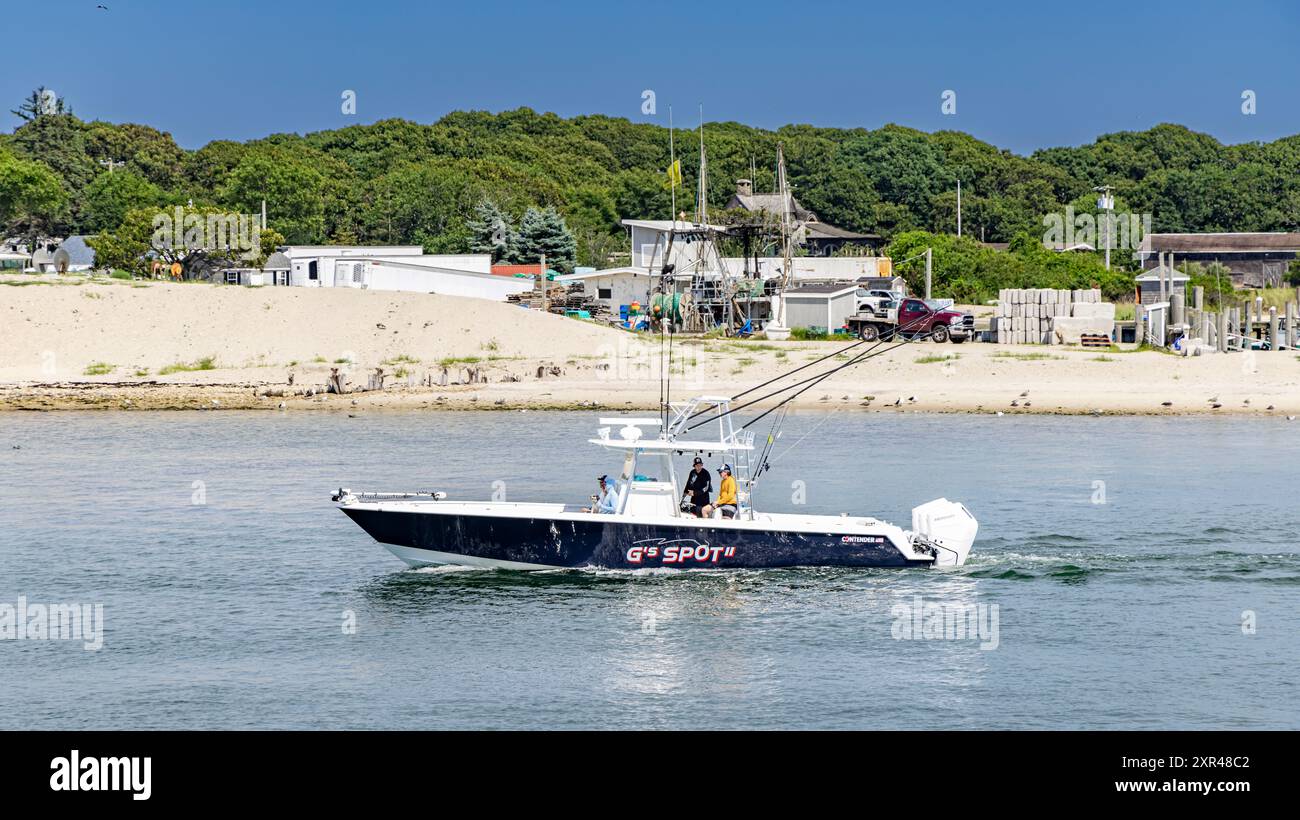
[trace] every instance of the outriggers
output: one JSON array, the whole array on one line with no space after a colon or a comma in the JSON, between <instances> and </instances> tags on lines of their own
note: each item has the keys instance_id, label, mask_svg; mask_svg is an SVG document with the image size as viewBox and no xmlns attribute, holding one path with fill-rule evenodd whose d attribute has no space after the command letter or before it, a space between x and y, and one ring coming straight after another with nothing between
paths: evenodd
<instances>
[{"instance_id":1,"label":"outriggers","mask_svg":"<svg viewBox=\"0 0 1300 820\"><path fill-rule=\"evenodd\" d=\"M452 501L440 493L367 493L341 489L334 497L343 513L409 565L448 564L516 570L580 568L764 568L810 566L881 567L953 567L965 563L977 531L977 521L962 504L939 498L914 509L910 531L869 516L837 516L766 512L754 508L754 488L765 462L755 460L754 432L734 426L730 397L701 396L671 404L667 424L662 417L605 417L591 443L621 455L622 468L614 484L618 499L613 513L586 512L581 506L558 503ZM672 457L701 453L724 457L732 463L739 488L735 518L699 518L681 508L683 489Z\"/></svg>"}]
</instances>

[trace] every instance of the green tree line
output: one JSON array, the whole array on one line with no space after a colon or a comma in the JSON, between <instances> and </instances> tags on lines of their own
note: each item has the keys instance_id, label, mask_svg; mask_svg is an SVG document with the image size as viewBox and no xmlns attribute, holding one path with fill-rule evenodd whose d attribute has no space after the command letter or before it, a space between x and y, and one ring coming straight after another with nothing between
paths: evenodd
<instances>
[{"instance_id":1,"label":"green tree line","mask_svg":"<svg viewBox=\"0 0 1300 820\"><path fill-rule=\"evenodd\" d=\"M500 113L454 112L429 125L396 119L305 134L275 134L249 142L219 141L185 151L166 133L145 125L82 121L60 102L53 112L35 108L11 134L0 135L0 221L8 232L62 234L116 231L134 210L182 205L257 213L266 199L270 226L290 243L419 244L431 252L464 252L495 244L498 258L518 260L526 228L535 247L567 244L543 233L560 220L572 239L571 264L602 266L626 245L619 218L667 218L671 208L665 173L670 160L666 127L600 115L565 118L524 108ZM726 206L737 178L753 176L757 192L774 189L776 146L783 143L791 184L801 202L831 224L901 242L915 231L948 235L956 230L956 182L961 179L963 234L990 242L1013 242L1028 277L1079 264L1097 281L1095 261L1051 263L1023 240L1044 235L1043 216L1071 206L1092 211L1093 186L1109 184L1124 208L1151 215L1154 231L1293 231L1300 223L1300 136L1231 146L1176 124L1104 135L1087 145L1044 149L1024 157L953 130L927 133L891 124L875 130L790 125L774 131L724 121L704 126L712 210ZM979 263L939 270L941 284L985 296L998 276L1020 277L1021 271L984 272L992 256ZM684 174L677 207L692 214L699 134L685 131L675 134ZM484 230L484 220L499 217L508 231Z\"/></svg>"}]
</instances>

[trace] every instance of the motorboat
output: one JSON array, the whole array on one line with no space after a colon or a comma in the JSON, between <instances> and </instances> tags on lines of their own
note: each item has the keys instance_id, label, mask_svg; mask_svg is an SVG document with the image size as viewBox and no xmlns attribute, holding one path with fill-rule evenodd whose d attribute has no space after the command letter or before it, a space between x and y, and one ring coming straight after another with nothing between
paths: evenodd
<instances>
[{"instance_id":1,"label":"motorboat","mask_svg":"<svg viewBox=\"0 0 1300 820\"><path fill-rule=\"evenodd\" d=\"M756 480L766 468L772 435L756 453L753 431L735 424L730 397L700 396L686 401L666 403L659 417L600 417L597 435L588 442L612 452L621 462L611 512L599 512L578 504L452 500L442 492L365 492L342 488L332 496L341 511L408 565L454 565L511 570L546 570L579 568L638 569L702 569L828 566L843 567L957 567L968 559L979 525L965 505L940 498L913 508L910 530L870 516L768 512L754 508ZM723 457L732 465L738 501L731 518L716 510L706 519L683 507L683 486L673 458L700 454Z\"/></svg>"}]
</instances>

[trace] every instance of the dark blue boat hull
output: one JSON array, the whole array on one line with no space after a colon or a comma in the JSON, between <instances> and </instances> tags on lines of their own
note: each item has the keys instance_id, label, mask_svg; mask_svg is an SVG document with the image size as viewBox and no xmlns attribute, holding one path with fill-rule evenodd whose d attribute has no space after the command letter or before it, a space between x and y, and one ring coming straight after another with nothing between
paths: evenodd
<instances>
[{"instance_id":1,"label":"dark blue boat hull","mask_svg":"<svg viewBox=\"0 0 1300 820\"><path fill-rule=\"evenodd\" d=\"M342 510L378 542L413 549L494 561L554 567L593 567L627 569L666 567L684 569L713 568L769 568L807 566L880 567L928 566L932 560L909 560L887 537L808 532L746 530L708 527L697 524L655 525L609 521L436 514L371 509L343 506ZM446 562L431 554L429 563Z\"/></svg>"}]
</instances>

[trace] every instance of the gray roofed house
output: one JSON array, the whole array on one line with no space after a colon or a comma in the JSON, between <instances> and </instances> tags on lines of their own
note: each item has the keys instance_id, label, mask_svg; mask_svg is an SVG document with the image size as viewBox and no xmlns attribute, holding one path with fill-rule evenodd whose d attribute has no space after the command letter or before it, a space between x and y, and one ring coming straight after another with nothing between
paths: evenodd
<instances>
[{"instance_id":1,"label":"gray roofed house","mask_svg":"<svg viewBox=\"0 0 1300 820\"><path fill-rule=\"evenodd\" d=\"M1166 296L1176 293L1186 294L1187 284L1191 277L1175 269L1171 269L1167 266L1161 267L1157 266L1134 277L1139 289L1139 300L1141 304L1153 304L1160 301L1161 275L1165 277L1167 291Z\"/></svg>"},{"instance_id":2,"label":"gray roofed house","mask_svg":"<svg viewBox=\"0 0 1300 820\"><path fill-rule=\"evenodd\" d=\"M1222 233L1153 233L1145 235L1134 256L1145 270L1159 265L1160 253L1173 253L1175 266L1183 262L1196 262L1202 265L1217 263L1228 268L1233 286L1252 288L1278 286L1285 280L1291 262L1300 257L1300 232L1260 232Z\"/></svg>"},{"instance_id":3,"label":"gray roofed house","mask_svg":"<svg viewBox=\"0 0 1300 820\"><path fill-rule=\"evenodd\" d=\"M262 267L263 270L268 271L290 270L292 266L291 262L287 255L280 251L276 251L267 258L266 262Z\"/></svg>"},{"instance_id":4,"label":"gray roofed house","mask_svg":"<svg viewBox=\"0 0 1300 820\"><path fill-rule=\"evenodd\" d=\"M820 221L815 213L803 207L791 193L783 200L780 193L754 194L752 188L752 182L747 179L738 179L736 185L736 191L727 205L728 209L742 209L753 213L764 212L779 217L788 209L793 219L805 224L805 244L811 256L829 256L844 245L874 246L880 239L878 235L853 232Z\"/></svg>"},{"instance_id":5,"label":"gray roofed house","mask_svg":"<svg viewBox=\"0 0 1300 820\"><path fill-rule=\"evenodd\" d=\"M737 190L728 204L728 209L739 208L752 212L764 211L773 215L781 215L788 205L792 217L799 221L808 221L818 219L814 213L802 207L792 193L787 195L788 203L783 203L781 195L777 193L756 194L752 192L752 181L744 179L737 180Z\"/></svg>"}]
</instances>

